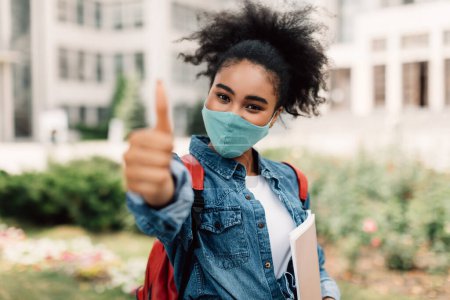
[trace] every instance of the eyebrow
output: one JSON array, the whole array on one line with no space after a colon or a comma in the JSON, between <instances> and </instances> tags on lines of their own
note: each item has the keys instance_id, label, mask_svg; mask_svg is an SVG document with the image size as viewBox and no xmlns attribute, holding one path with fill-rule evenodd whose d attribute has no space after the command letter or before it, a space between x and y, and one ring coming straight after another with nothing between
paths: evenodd
<instances>
[{"instance_id":1,"label":"eyebrow","mask_svg":"<svg viewBox=\"0 0 450 300\"><path fill-rule=\"evenodd\" d=\"M261 97L254 95L247 95L245 98L245 99L257 101L266 104L268 104L268 101L265 99ZM235 95L235 93L233 90L233 89L226 85L221 83L217 83L216 86L217 87L225 90L230 93L230 94Z\"/></svg>"}]
</instances>

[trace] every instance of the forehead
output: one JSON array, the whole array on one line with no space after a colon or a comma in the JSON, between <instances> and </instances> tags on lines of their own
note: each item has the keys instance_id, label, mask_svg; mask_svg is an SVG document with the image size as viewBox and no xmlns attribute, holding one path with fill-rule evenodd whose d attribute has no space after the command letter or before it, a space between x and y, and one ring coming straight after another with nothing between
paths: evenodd
<instances>
[{"instance_id":1,"label":"forehead","mask_svg":"<svg viewBox=\"0 0 450 300\"><path fill-rule=\"evenodd\" d=\"M243 96L250 95L254 95L262 97L269 101L276 101L276 95L274 85L272 78L273 75L263 67L247 60L243 60L238 62L223 66L217 73L214 80L213 86L219 83L221 83L226 85L233 89L237 96L239 95Z\"/></svg>"}]
</instances>

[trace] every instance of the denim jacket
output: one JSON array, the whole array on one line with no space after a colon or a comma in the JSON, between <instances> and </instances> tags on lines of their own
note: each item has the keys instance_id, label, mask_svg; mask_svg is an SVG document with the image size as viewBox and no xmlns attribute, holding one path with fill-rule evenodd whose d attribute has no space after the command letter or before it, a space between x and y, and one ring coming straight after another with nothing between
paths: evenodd
<instances>
[{"instance_id":1,"label":"denim jacket","mask_svg":"<svg viewBox=\"0 0 450 300\"><path fill-rule=\"evenodd\" d=\"M244 166L232 159L223 158L208 147L209 138L202 136L192 136L189 152L198 160L205 170L204 187L203 192L205 207L201 215L201 223L199 231L199 247L194 251L193 268L183 299L295 299L295 282L293 278L292 263L281 278L277 279L274 273L270 242L267 226L257 226L265 221L265 212L263 206L245 186L246 171ZM192 237L190 208L194 197L191 185L190 174L175 153L171 165L171 170L175 183L175 193L171 202L163 208L155 209L146 204L141 197L131 192L127 192L127 204L130 211L134 214L137 225L144 233L158 238L164 245L170 261L174 267L176 286L180 286L183 261ZM298 196L298 186L295 173L289 166L263 158L254 151L257 158L259 173L267 179L272 190L284 204L296 225L302 224L306 217L306 213ZM322 297L328 296L338 300L340 296L339 289L334 280L330 278L323 266L325 261L324 253L319 245L318 249Z\"/></svg>"}]
</instances>

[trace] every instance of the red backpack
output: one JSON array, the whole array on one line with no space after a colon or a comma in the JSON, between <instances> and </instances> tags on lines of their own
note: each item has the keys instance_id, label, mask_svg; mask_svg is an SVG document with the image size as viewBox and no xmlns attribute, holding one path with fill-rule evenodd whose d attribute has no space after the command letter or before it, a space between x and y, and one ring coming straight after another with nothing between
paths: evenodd
<instances>
[{"instance_id":1,"label":"red backpack","mask_svg":"<svg viewBox=\"0 0 450 300\"><path fill-rule=\"evenodd\" d=\"M180 291L178 292L175 284L173 267L169 260L163 244L158 240L155 241L149 255L146 270L144 286L139 287L136 291L136 296L137 300L158 300L162 299L167 300L171 300L182 299L188 282L192 264L193 252L198 243L198 237L197 233L200 222L200 214L204 206L204 200L202 195L204 178L204 169L194 156L188 154L181 157L184 164L190 173L192 180L192 186L194 193L194 202L191 210L192 224L193 240L189 247L186 257L188 258L184 263ZM308 193L308 183L305 175L298 169L287 162L283 162L294 170L296 174L299 187L299 197L305 207L309 208Z\"/></svg>"}]
</instances>

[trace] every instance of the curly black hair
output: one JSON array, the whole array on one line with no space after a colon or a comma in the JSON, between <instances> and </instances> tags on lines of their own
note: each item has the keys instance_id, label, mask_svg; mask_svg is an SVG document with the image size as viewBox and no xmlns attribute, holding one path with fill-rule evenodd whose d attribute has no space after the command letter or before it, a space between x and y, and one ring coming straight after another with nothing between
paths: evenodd
<instances>
[{"instance_id":1,"label":"curly black hair","mask_svg":"<svg viewBox=\"0 0 450 300\"><path fill-rule=\"evenodd\" d=\"M197 65L206 62L207 69L197 74L207 76L212 83L217 72L223 67L245 59L262 66L275 76L276 83L275 88L278 94L278 102L276 108L283 107L285 111L295 117L304 116L319 115L318 106L326 101L324 97L319 95L320 90L326 90L326 68L328 64L328 60L324 52L324 48L316 35L325 28L323 24L312 21L311 14L315 9L312 5L297 7L285 12L277 11L258 3L246 0L238 11L223 11L216 13L205 14L206 19L201 29L180 40L198 41L199 46L194 54L179 53L185 62Z\"/></svg>"}]
</instances>

